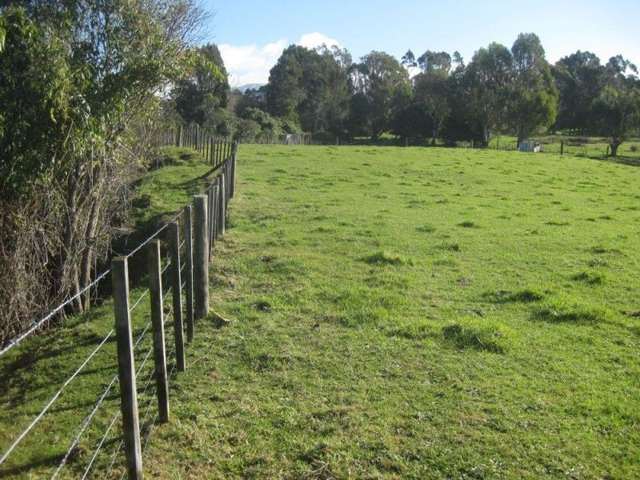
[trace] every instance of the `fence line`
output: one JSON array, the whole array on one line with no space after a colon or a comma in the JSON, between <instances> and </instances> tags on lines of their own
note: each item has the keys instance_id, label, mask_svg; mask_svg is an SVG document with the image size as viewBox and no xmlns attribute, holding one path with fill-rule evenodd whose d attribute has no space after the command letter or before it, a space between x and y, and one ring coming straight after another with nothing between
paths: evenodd
<instances>
[{"instance_id":1,"label":"fence line","mask_svg":"<svg viewBox=\"0 0 640 480\"><path fill-rule=\"evenodd\" d=\"M135 352L151 328L163 351L166 343L163 332L169 318L173 318L175 347L169 351L168 357L176 360L167 378L171 378L174 370L183 371L186 367L180 358L183 332L182 311L186 311L185 319L188 341L193 338L193 321L203 317L194 315L193 304L200 305L205 314L208 310L208 272L209 260L215 241L225 231L228 204L234 194L237 150L238 145L226 139L216 139L195 126L162 133L154 145L158 147L172 145L194 149L201 153L212 167L213 180L205 190L207 202L202 202L203 210L192 219L190 210L199 203L199 196L194 196L194 204L188 206L138 245L125 256L114 259L111 268L101 274L92 282L46 315L0 350L0 357L36 331L72 302L111 274L114 287L114 311L117 324L64 383L27 427L16 438L0 458L0 467L47 413L66 388L80 373L115 334L118 348L118 368L120 373L114 376L99 396L88 415L84 418L51 477L56 479L63 470L119 378L121 397L121 409L112 416L105 431L101 436L83 471L82 478L88 478L108 437L119 417L123 419L123 441L117 446L109 468L111 469L123 444L129 478L142 478L142 450L140 446L140 426L137 405L137 378L155 349L150 347L138 369L135 368ZM148 287L129 307L128 260L146 247L159 250L159 245L165 242L163 234L168 228L171 235L168 243L171 259L159 268L158 279L161 295L151 295L151 311L160 312L162 322L156 323L149 321L137 337L135 345L132 341L131 315L149 294ZM156 355L152 372L141 395L145 395L155 371L166 370L167 355ZM204 278L195 278L193 272L196 262L191 259L192 252L202 252L204 261L197 268L206 268ZM165 300L172 290L173 310L164 315ZM130 383L133 394L129 398L125 395L127 388L122 386L125 379ZM165 272L170 272L167 293L163 287ZM151 398L145 412L144 422L153 402ZM217 208L207 208L210 200L216 202ZM117 261L125 265L125 271L117 268ZM209 226L215 228L213 236L208 235ZM145 445L148 440L151 427L145 434ZM118 308L126 304L126 312ZM153 306L154 302L161 302L160 306ZM119 301L118 294L125 295Z\"/></svg>"}]
</instances>

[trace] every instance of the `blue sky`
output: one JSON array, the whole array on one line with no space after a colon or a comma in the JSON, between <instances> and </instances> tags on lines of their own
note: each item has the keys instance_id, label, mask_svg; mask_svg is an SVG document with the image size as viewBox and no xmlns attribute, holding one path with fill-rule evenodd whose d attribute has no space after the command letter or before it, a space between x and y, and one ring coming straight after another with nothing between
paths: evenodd
<instances>
[{"instance_id":1,"label":"blue sky","mask_svg":"<svg viewBox=\"0 0 640 480\"><path fill-rule=\"evenodd\" d=\"M265 83L268 77L268 72L286 46L293 43L313 47L323 42L336 43L348 49L356 59L372 50L383 50L399 57L410 48L418 55L428 49L435 50L460 51L467 61L478 48L496 40L510 47L519 32L535 32L540 36L550 62L579 49L592 51L605 60L618 52L640 65L640 0L568 0L509 1L503 0L470 1L390 0L326 0L322 1L264 0L202 0L203 7L213 14L203 28L202 38L219 44L234 86L250 83Z\"/></svg>"}]
</instances>

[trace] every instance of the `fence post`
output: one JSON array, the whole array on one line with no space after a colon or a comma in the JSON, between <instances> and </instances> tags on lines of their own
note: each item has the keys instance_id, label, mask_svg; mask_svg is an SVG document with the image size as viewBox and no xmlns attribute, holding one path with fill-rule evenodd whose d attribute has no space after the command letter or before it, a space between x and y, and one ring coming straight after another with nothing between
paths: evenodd
<instances>
[{"instance_id":1,"label":"fence post","mask_svg":"<svg viewBox=\"0 0 640 480\"><path fill-rule=\"evenodd\" d=\"M153 240L148 247L148 267L151 309L151 317L153 333L153 344L156 382L159 413L159 419L161 423L167 423L169 419L168 389L165 346L163 304L161 263L160 254L160 240Z\"/></svg>"},{"instance_id":2,"label":"fence post","mask_svg":"<svg viewBox=\"0 0 640 480\"><path fill-rule=\"evenodd\" d=\"M564 153L564 142L562 139L560 147L560 155L562 156Z\"/></svg>"},{"instance_id":3,"label":"fence post","mask_svg":"<svg viewBox=\"0 0 640 480\"><path fill-rule=\"evenodd\" d=\"M112 260L112 279L117 346L119 377L124 444L128 476L129 479L142 480L143 476L136 382L133 348L132 332L129 309L129 296L128 263L126 257L117 257Z\"/></svg>"},{"instance_id":4,"label":"fence post","mask_svg":"<svg viewBox=\"0 0 640 480\"><path fill-rule=\"evenodd\" d=\"M189 205L184 208L184 220L185 253L186 301L186 321L187 339L189 342L193 341L194 331L193 290L193 257L192 246L192 207Z\"/></svg>"},{"instance_id":5,"label":"fence post","mask_svg":"<svg viewBox=\"0 0 640 480\"><path fill-rule=\"evenodd\" d=\"M208 228L207 195L198 195L194 197L195 205L194 224L195 222L194 244L194 319L198 320L207 316L209 311L209 295L208 272L209 263L208 248Z\"/></svg>"},{"instance_id":6,"label":"fence post","mask_svg":"<svg viewBox=\"0 0 640 480\"><path fill-rule=\"evenodd\" d=\"M236 165L237 159L238 143L234 141L232 148L232 157L231 172L230 187L231 185L230 192L230 197L233 198L235 194L236 182Z\"/></svg>"},{"instance_id":7,"label":"fence post","mask_svg":"<svg viewBox=\"0 0 640 480\"><path fill-rule=\"evenodd\" d=\"M220 176L220 193L219 197L220 207L219 213L220 225L220 236L224 236L226 229L226 187L225 189L226 177L224 171Z\"/></svg>"},{"instance_id":8,"label":"fence post","mask_svg":"<svg viewBox=\"0 0 640 480\"><path fill-rule=\"evenodd\" d=\"M171 222L168 228L171 263L172 291L174 326L176 365L178 371L183 372L185 369L185 356L184 349L182 305L182 285L181 274L180 241L179 226L177 222Z\"/></svg>"},{"instance_id":9,"label":"fence post","mask_svg":"<svg viewBox=\"0 0 640 480\"><path fill-rule=\"evenodd\" d=\"M218 225L216 212L217 214L217 177L212 183L209 188L208 193L209 197L209 236L210 242L209 246L210 250L214 247L217 236Z\"/></svg>"}]
</instances>

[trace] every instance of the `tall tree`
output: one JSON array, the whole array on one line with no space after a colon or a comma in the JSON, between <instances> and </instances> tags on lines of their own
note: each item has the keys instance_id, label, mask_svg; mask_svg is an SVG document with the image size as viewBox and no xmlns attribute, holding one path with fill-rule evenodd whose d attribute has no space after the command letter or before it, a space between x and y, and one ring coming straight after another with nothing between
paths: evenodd
<instances>
[{"instance_id":1,"label":"tall tree","mask_svg":"<svg viewBox=\"0 0 640 480\"><path fill-rule=\"evenodd\" d=\"M469 91L469 108L474 122L481 133L482 145L487 146L490 140L492 132L502 127L505 123L509 86L512 79L513 58L511 52L504 46L493 42L486 48L479 49L474 55L465 73L465 83Z\"/></svg>"},{"instance_id":2,"label":"tall tree","mask_svg":"<svg viewBox=\"0 0 640 480\"><path fill-rule=\"evenodd\" d=\"M551 73L551 69L545 57L545 52L539 38L533 33L519 35L511 50L513 58L513 77L510 88L508 111L512 126L516 132L519 143L537 130L550 127L555 122L558 106L558 93Z\"/></svg>"},{"instance_id":3,"label":"tall tree","mask_svg":"<svg viewBox=\"0 0 640 480\"><path fill-rule=\"evenodd\" d=\"M230 89L228 79L228 75L218 48L215 44L208 44L192 50L191 59L191 67L185 76L178 81L172 93L177 110L185 123L196 123L203 127L207 127L212 130L219 130L223 116L221 110L227 106Z\"/></svg>"},{"instance_id":4,"label":"tall tree","mask_svg":"<svg viewBox=\"0 0 640 480\"><path fill-rule=\"evenodd\" d=\"M399 92L405 91L409 83L409 75L405 68L392 56L383 52L373 51L361 59L360 63L355 65L351 70L351 82L354 93L354 108L352 112L351 124L365 128L373 140L377 139L382 133L390 128L395 106L394 99Z\"/></svg>"},{"instance_id":5,"label":"tall tree","mask_svg":"<svg viewBox=\"0 0 640 480\"><path fill-rule=\"evenodd\" d=\"M449 75L452 65L452 57L446 52L437 52L427 51L416 60L422 72L414 78L414 83L415 101L424 108L431 120L431 142L434 146L446 119L450 112L449 95Z\"/></svg>"},{"instance_id":6,"label":"tall tree","mask_svg":"<svg viewBox=\"0 0 640 480\"><path fill-rule=\"evenodd\" d=\"M578 51L559 60L553 68L553 72L559 92L559 108L556 128L582 134L587 134L594 124L593 113L593 105L595 100L599 95L606 81L606 70L596 55L590 52Z\"/></svg>"},{"instance_id":7,"label":"tall tree","mask_svg":"<svg viewBox=\"0 0 640 480\"><path fill-rule=\"evenodd\" d=\"M316 133L327 132L338 134L343 130L349 107L350 95L348 80L348 71L351 65L351 57L347 51L335 47L330 49L324 46L314 50L299 46L292 45L285 50L271 71L267 91L267 106L269 113L282 118L292 124L298 124L303 130Z\"/></svg>"},{"instance_id":8,"label":"tall tree","mask_svg":"<svg viewBox=\"0 0 640 480\"><path fill-rule=\"evenodd\" d=\"M606 83L601 92L594 102L594 114L596 127L600 133L609 137L610 153L612 157L616 157L620 146L627 138L630 133L640 128L640 81L637 76L637 67L620 56L611 58L606 66L607 74Z\"/></svg>"}]
</instances>

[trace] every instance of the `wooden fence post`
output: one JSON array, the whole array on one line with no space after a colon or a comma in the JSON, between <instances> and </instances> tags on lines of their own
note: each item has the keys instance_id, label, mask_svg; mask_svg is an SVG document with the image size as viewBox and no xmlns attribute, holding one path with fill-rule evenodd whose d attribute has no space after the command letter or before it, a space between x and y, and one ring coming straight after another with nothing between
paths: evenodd
<instances>
[{"instance_id":1,"label":"wooden fence post","mask_svg":"<svg viewBox=\"0 0 640 480\"><path fill-rule=\"evenodd\" d=\"M179 226L177 222L171 222L168 228L171 263L172 292L174 324L174 328L176 364L178 371L182 372L185 370L184 333L182 309L182 288L181 269L182 267L180 255L180 241Z\"/></svg>"},{"instance_id":2,"label":"wooden fence post","mask_svg":"<svg viewBox=\"0 0 640 480\"><path fill-rule=\"evenodd\" d=\"M193 341L194 333L193 289L193 271L192 216L192 208L189 204L184 210L184 217L185 259L186 306L185 304L187 338L188 342Z\"/></svg>"},{"instance_id":3,"label":"wooden fence post","mask_svg":"<svg viewBox=\"0 0 640 480\"><path fill-rule=\"evenodd\" d=\"M209 260L208 251L209 247L208 243L208 228L207 195L198 195L194 197L195 202L194 227L194 308L194 319L198 320L207 316L209 311L209 287L208 278Z\"/></svg>"},{"instance_id":4,"label":"wooden fence post","mask_svg":"<svg viewBox=\"0 0 640 480\"><path fill-rule=\"evenodd\" d=\"M230 193L230 197L233 198L235 194L236 182L236 165L237 161L238 143L234 141L232 148L231 173L230 186L231 184Z\"/></svg>"},{"instance_id":5,"label":"wooden fence post","mask_svg":"<svg viewBox=\"0 0 640 480\"><path fill-rule=\"evenodd\" d=\"M117 344L118 365L124 444L128 476L129 479L142 480L143 474L136 383L131 322L130 318L128 268L128 263L126 257L117 257L112 260L112 282L114 303L115 325Z\"/></svg>"},{"instance_id":6,"label":"wooden fence post","mask_svg":"<svg viewBox=\"0 0 640 480\"><path fill-rule=\"evenodd\" d=\"M564 153L564 142L562 139L560 147L560 155L562 156Z\"/></svg>"},{"instance_id":7,"label":"wooden fence post","mask_svg":"<svg viewBox=\"0 0 640 480\"><path fill-rule=\"evenodd\" d=\"M217 216L217 189L218 191L217 182L217 177L208 189L210 202L209 219L210 221L209 226L210 250L215 246L215 242L217 238L218 225Z\"/></svg>"},{"instance_id":8,"label":"wooden fence post","mask_svg":"<svg viewBox=\"0 0 640 480\"><path fill-rule=\"evenodd\" d=\"M151 307L151 317L153 333L153 345L155 365L155 373L159 414L159 419L161 423L167 423L169 420L169 405L166 360L164 326L162 282L160 246L160 240L153 240L148 247L148 265L149 283Z\"/></svg>"},{"instance_id":9,"label":"wooden fence post","mask_svg":"<svg viewBox=\"0 0 640 480\"><path fill-rule=\"evenodd\" d=\"M220 205L219 208L219 214L220 228L219 235L224 236L226 229L226 201L225 174L224 172L219 176L220 180L220 188L219 201Z\"/></svg>"}]
</instances>

